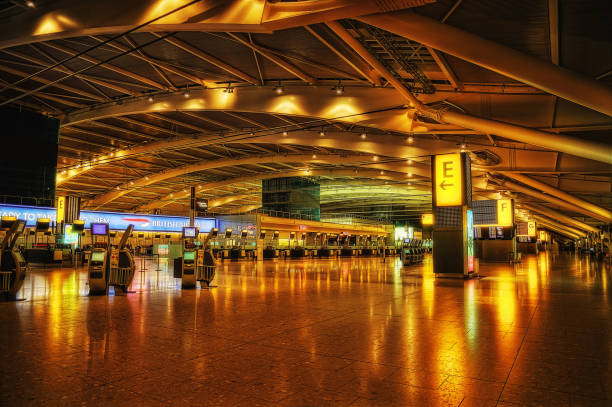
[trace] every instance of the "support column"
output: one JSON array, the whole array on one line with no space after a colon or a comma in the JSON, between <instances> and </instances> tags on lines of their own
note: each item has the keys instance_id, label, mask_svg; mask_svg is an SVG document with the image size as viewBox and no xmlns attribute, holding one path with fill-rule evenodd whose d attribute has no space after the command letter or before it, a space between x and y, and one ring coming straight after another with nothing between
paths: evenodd
<instances>
[{"instance_id":1,"label":"support column","mask_svg":"<svg viewBox=\"0 0 612 407\"><path fill-rule=\"evenodd\" d=\"M474 272L473 218L471 207L472 198L471 169L470 156L466 153L455 153L432 156L432 203L434 214L433 239L433 260L434 274L445 274L460 275L467 277Z\"/></svg>"},{"instance_id":2,"label":"support column","mask_svg":"<svg viewBox=\"0 0 612 407\"><path fill-rule=\"evenodd\" d=\"M189 222L190 227L194 227L194 221L196 206L196 200L195 187L193 186L191 187L190 188L190 210L189 214L190 224Z\"/></svg>"}]
</instances>

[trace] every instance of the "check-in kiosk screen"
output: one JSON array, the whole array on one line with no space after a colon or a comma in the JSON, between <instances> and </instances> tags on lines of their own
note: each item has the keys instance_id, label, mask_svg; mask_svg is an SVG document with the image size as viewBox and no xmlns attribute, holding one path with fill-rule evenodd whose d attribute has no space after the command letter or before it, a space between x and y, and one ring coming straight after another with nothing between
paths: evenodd
<instances>
[{"instance_id":1,"label":"check-in kiosk screen","mask_svg":"<svg viewBox=\"0 0 612 407\"><path fill-rule=\"evenodd\" d=\"M107 235L108 233L108 224L100 223L93 223L91 226L91 231L92 235Z\"/></svg>"},{"instance_id":2,"label":"check-in kiosk screen","mask_svg":"<svg viewBox=\"0 0 612 407\"><path fill-rule=\"evenodd\" d=\"M184 258L184 260L194 260L195 258L195 252L184 252L183 256Z\"/></svg>"},{"instance_id":3,"label":"check-in kiosk screen","mask_svg":"<svg viewBox=\"0 0 612 407\"><path fill-rule=\"evenodd\" d=\"M103 262L104 260L105 253L103 252L93 252L91 256L91 261L99 262Z\"/></svg>"},{"instance_id":4,"label":"check-in kiosk screen","mask_svg":"<svg viewBox=\"0 0 612 407\"><path fill-rule=\"evenodd\" d=\"M196 236L196 228L194 227L187 227L183 228L183 237L186 238L195 238Z\"/></svg>"}]
</instances>

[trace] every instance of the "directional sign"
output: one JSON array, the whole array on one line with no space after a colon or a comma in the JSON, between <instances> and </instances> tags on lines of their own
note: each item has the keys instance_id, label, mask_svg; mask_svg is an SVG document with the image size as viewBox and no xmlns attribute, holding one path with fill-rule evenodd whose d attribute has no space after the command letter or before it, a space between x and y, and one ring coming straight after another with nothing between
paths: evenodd
<instances>
[{"instance_id":1,"label":"directional sign","mask_svg":"<svg viewBox=\"0 0 612 407\"><path fill-rule=\"evenodd\" d=\"M434 166L435 202L435 206L459 206L463 204L463 181L461 159L461 153L434 155Z\"/></svg>"},{"instance_id":2,"label":"directional sign","mask_svg":"<svg viewBox=\"0 0 612 407\"><path fill-rule=\"evenodd\" d=\"M535 237L536 235L536 225L534 221L529 221L528 224L528 236Z\"/></svg>"},{"instance_id":3,"label":"directional sign","mask_svg":"<svg viewBox=\"0 0 612 407\"><path fill-rule=\"evenodd\" d=\"M505 227L513 226L513 210L512 201L509 199L501 199L497 201L497 226L507 226Z\"/></svg>"},{"instance_id":4,"label":"directional sign","mask_svg":"<svg viewBox=\"0 0 612 407\"><path fill-rule=\"evenodd\" d=\"M421 215L421 222L423 226L429 225L433 225L433 221L434 221L433 217L433 213L425 213Z\"/></svg>"}]
</instances>

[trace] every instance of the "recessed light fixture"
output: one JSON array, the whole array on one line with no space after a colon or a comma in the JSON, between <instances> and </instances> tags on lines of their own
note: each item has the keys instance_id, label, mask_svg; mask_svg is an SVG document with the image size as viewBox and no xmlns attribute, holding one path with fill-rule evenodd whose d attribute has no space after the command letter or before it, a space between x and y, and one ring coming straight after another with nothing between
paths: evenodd
<instances>
[{"instance_id":1,"label":"recessed light fixture","mask_svg":"<svg viewBox=\"0 0 612 407\"><path fill-rule=\"evenodd\" d=\"M312 156L313 159L316 159L317 157L316 153L315 155L314 153Z\"/></svg>"},{"instance_id":2,"label":"recessed light fixture","mask_svg":"<svg viewBox=\"0 0 612 407\"><path fill-rule=\"evenodd\" d=\"M283 137L284 136L287 136L288 134L288 133L286 130L282 132Z\"/></svg>"},{"instance_id":3,"label":"recessed light fixture","mask_svg":"<svg viewBox=\"0 0 612 407\"><path fill-rule=\"evenodd\" d=\"M152 102L154 99L153 95L149 95L147 99L149 102Z\"/></svg>"},{"instance_id":4,"label":"recessed light fixture","mask_svg":"<svg viewBox=\"0 0 612 407\"><path fill-rule=\"evenodd\" d=\"M320 136L325 136L325 133L322 129L319 133Z\"/></svg>"},{"instance_id":5,"label":"recessed light fixture","mask_svg":"<svg viewBox=\"0 0 612 407\"><path fill-rule=\"evenodd\" d=\"M34 8L36 7L36 5L34 1L32 0L27 0L25 3L27 7Z\"/></svg>"},{"instance_id":6,"label":"recessed light fixture","mask_svg":"<svg viewBox=\"0 0 612 407\"><path fill-rule=\"evenodd\" d=\"M282 94L284 92L284 88L279 81L277 86L274 87L274 91L278 94Z\"/></svg>"},{"instance_id":7,"label":"recessed light fixture","mask_svg":"<svg viewBox=\"0 0 612 407\"><path fill-rule=\"evenodd\" d=\"M384 171L382 169L380 172L380 175L384 175Z\"/></svg>"},{"instance_id":8,"label":"recessed light fixture","mask_svg":"<svg viewBox=\"0 0 612 407\"><path fill-rule=\"evenodd\" d=\"M414 142L414 138L412 136L408 136L410 137L407 137L406 141L409 143L413 143Z\"/></svg>"},{"instance_id":9,"label":"recessed light fixture","mask_svg":"<svg viewBox=\"0 0 612 407\"><path fill-rule=\"evenodd\" d=\"M190 97L190 93L189 88L186 88L183 94L185 98L186 98Z\"/></svg>"},{"instance_id":10,"label":"recessed light fixture","mask_svg":"<svg viewBox=\"0 0 612 407\"><path fill-rule=\"evenodd\" d=\"M375 161L378 161L378 156L374 155L376 156L374 156L371 158Z\"/></svg>"},{"instance_id":11,"label":"recessed light fixture","mask_svg":"<svg viewBox=\"0 0 612 407\"><path fill-rule=\"evenodd\" d=\"M366 139L367 138L367 134L366 133L362 133L361 136L362 139Z\"/></svg>"},{"instance_id":12,"label":"recessed light fixture","mask_svg":"<svg viewBox=\"0 0 612 407\"><path fill-rule=\"evenodd\" d=\"M410 166L413 162L412 159L408 159L407 162Z\"/></svg>"}]
</instances>

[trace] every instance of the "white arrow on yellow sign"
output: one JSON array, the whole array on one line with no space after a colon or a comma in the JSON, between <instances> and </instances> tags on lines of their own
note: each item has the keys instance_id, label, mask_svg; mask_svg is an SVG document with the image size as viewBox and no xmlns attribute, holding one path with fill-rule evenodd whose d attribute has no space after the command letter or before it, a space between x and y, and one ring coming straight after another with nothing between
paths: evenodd
<instances>
[{"instance_id":1,"label":"white arrow on yellow sign","mask_svg":"<svg viewBox=\"0 0 612 407\"><path fill-rule=\"evenodd\" d=\"M463 204L463 183L461 157L461 153L434 155L434 173L435 195L435 206L459 206Z\"/></svg>"}]
</instances>

